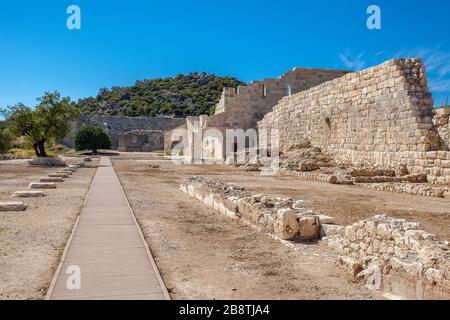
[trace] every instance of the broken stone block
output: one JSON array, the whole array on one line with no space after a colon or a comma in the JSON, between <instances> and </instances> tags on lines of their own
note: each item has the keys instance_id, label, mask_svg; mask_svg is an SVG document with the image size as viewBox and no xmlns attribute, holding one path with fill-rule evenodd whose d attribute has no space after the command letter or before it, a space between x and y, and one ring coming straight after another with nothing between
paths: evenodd
<instances>
[{"instance_id":1,"label":"broken stone block","mask_svg":"<svg viewBox=\"0 0 450 320\"><path fill-rule=\"evenodd\" d=\"M289 209L279 209L277 212L275 221L274 222L274 232L276 236L284 240L290 240L294 238L298 234L299 228L299 224L297 220L296 216L293 210Z\"/></svg>"},{"instance_id":2,"label":"broken stone block","mask_svg":"<svg viewBox=\"0 0 450 320\"><path fill-rule=\"evenodd\" d=\"M13 196L16 197L24 198L37 197L44 197L45 195L46 194L42 191L16 191Z\"/></svg>"},{"instance_id":3,"label":"broken stone block","mask_svg":"<svg viewBox=\"0 0 450 320\"><path fill-rule=\"evenodd\" d=\"M320 220L318 216L304 216L299 219L299 234L302 239L306 239L310 240L317 239L320 237L321 227Z\"/></svg>"},{"instance_id":4,"label":"broken stone block","mask_svg":"<svg viewBox=\"0 0 450 320\"><path fill-rule=\"evenodd\" d=\"M40 182L46 183L53 182L64 182L64 179L60 177L42 177L44 178L40 178Z\"/></svg>"},{"instance_id":5,"label":"broken stone block","mask_svg":"<svg viewBox=\"0 0 450 320\"><path fill-rule=\"evenodd\" d=\"M362 263L354 258L349 256L341 256L338 261L339 265L345 269L348 273L354 277L356 277L363 269Z\"/></svg>"},{"instance_id":6,"label":"broken stone block","mask_svg":"<svg viewBox=\"0 0 450 320\"><path fill-rule=\"evenodd\" d=\"M55 189L56 187L55 183L30 183L29 187L32 189Z\"/></svg>"},{"instance_id":7,"label":"broken stone block","mask_svg":"<svg viewBox=\"0 0 450 320\"><path fill-rule=\"evenodd\" d=\"M4 212L9 211L22 211L26 210L27 206L22 202L0 202L0 211Z\"/></svg>"}]
</instances>

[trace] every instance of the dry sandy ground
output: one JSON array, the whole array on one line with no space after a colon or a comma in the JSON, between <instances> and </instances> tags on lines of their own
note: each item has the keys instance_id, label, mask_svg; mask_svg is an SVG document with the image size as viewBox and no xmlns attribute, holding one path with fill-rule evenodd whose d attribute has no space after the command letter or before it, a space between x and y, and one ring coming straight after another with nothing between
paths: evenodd
<instances>
[{"instance_id":1,"label":"dry sandy ground","mask_svg":"<svg viewBox=\"0 0 450 320\"><path fill-rule=\"evenodd\" d=\"M375 297L362 286L347 279L335 266L336 255L318 244L301 245L300 250L290 249L280 243L241 224L227 219L207 208L201 203L178 190L181 175L203 170L194 166L182 167L175 166L167 161L156 162L162 165L161 169L150 169L147 162L126 160L125 155L112 159L116 170L154 256L163 278L173 299L370 299ZM227 176L236 170L222 169Z\"/></svg>"},{"instance_id":2,"label":"dry sandy ground","mask_svg":"<svg viewBox=\"0 0 450 320\"><path fill-rule=\"evenodd\" d=\"M0 299L42 299L45 295L63 250L84 200L96 168L84 168L79 170L63 183L57 183L57 189L46 190L47 196L43 198L13 199L17 201L23 201L29 206L25 212L0 212ZM15 191L28 190L29 182L38 182L40 177L45 177L49 173L58 171L55 169L30 167L24 161L11 163L4 161L0 164L0 201L11 200L10 195ZM94 161L88 165L94 167L98 163ZM75 158L69 162L76 162Z\"/></svg>"}]
</instances>

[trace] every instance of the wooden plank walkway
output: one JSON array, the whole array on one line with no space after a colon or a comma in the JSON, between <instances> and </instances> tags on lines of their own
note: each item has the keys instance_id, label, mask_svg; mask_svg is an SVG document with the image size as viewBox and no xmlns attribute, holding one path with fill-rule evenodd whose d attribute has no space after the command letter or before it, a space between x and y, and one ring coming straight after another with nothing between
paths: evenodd
<instances>
[{"instance_id":1,"label":"wooden plank walkway","mask_svg":"<svg viewBox=\"0 0 450 320\"><path fill-rule=\"evenodd\" d=\"M138 225L109 158L102 157L83 208L50 287L46 298L54 300L79 299L128 299L149 300L170 299L141 231ZM67 282L71 271L70 266L80 267L81 289L68 289Z\"/></svg>"}]
</instances>

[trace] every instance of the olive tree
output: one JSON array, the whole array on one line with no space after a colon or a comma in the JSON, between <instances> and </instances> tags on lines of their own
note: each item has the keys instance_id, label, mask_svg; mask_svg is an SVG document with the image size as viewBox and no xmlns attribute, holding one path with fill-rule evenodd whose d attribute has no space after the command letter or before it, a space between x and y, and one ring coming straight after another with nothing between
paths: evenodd
<instances>
[{"instance_id":1,"label":"olive tree","mask_svg":"<svg viewBox=\"0 0 450 320\"><path fill-rule=\"evenodd\" d=\"M36 156L41 157L48 157L45 148L47 144L56 142L66 137L70 132L71 128L70 123L79 117L78 109L70 103L70 99L66 97L61 98L61 95L57 92L48 92L38 100L38 104L34 110L20 103L8 108L8 116L6 123L10 132L17 137L24 136L29 143L33 146Z\"/></svg>"}]
</instances>

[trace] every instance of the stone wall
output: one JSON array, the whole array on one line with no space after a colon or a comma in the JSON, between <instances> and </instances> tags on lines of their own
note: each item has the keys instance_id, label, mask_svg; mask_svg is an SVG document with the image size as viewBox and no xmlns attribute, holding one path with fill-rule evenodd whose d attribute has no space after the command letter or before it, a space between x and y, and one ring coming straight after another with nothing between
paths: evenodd
<instances>
[{"instance_id":1,"label":"stone wall","mask_svg":"<svg viewBox=\"0 0 450 320\"><path fill-rule=\"evenodd\" d=\"M163 150L164 148L164 131L160 130L135 130L119 134L118 149L119 151L128 152L147 152Z\"/></svg>"},{"instance_id":2,"label":"stone wall","mask_svg":"<svg viewBox=\"0 0 450 320\"><path fill-rule=\"evenodd\" d=\"M447 299L450 295L450 259L449 242L441 241L435 236L424 231L419 223L409 222L402 219L393 219L381 214L373 218L361 221L347 227L339 232L324 239L330 247L336 250L340 255L339 264L353 276L366 280L370 289L386 291L407 299Z\"/></svg>"},{"instance_id":3,"label":"stone wall","mask_svg":"<svg viewBox=\"0 0 450 320\"><path fill-rule=\"evenodd\" d=\"M311 144L330 154L338 161L358 165L366 164L393 167L406 164L411 173L427 173L431 182L450 183L450 153L440 151L442 141L433 122L433 100L428 89L425 67L420 59L395 59L374 67L327 82L310 89L282 99L278 105L258 123L258 129L278 129L280 138L280 151L285 152L301 141L309 140ZM260 144L268 137L260 135Z\"/></svg>"},{"instance_id":4,"label":"stone wall","mask_svg":"<svg viewBox=\"0 0 450 320\"><path fill-rule=\"evenodd\" d=\"M241 128L241 129L256 128L257 122L263 118L265 114L272 111L273 108L283 97L303 91L335 78L339 78L348 73L349 71L301 68L297 67L281 76L274 79L266 79L259 81L254 81L246 85L239 86L238 88L224 88L220 101L216 106L215 115L207 119L209 127L214 127Z\"/></svg>"},{"instance_id":5,"label":"stone wall","mask_svg":"<svg viewBox=\"0 0 450 320\"><path fill-rule=\"evenodd\" d=\"M441 149L444 150L450 150L450 127L449 129L450 123L449 125L450 119L450 107L444 107L446 108L435 109L434 112L435 114L433 118L433 124L437 127L438 133L442 141Z\"/></svg>"},{"instance_id":6,"label":"stone wall","mask_svg":"<svg viewBox=\"0 0 450 320\"><path fill-rule=\"evenodd\" d=\"M283 97L300 92L330 80L341 77L349 71L300 68L296 68L275 79L266 79L259 81L254 81L246 85L239 86L238 88L224 88L220 100L216 106L215 114L213 116L187 117L187 123L190 124L187 128L188 132L185 139L186 143L186 150L185 157L193 159L193 154L189 152L191 149L192 133L196 123L200 123L201 130L207 131L209 129L214 128L220 131L227 129L241 129L245 130L257 127L257 122L263 118ZM213 153L217 154L224 154L225 146L225 141L216 141L212 144L220 144L219 151ZM164 144L169 147L172 143L172 137L167 136L168 141ZM166 154L170 153L170 149L166 149Z\"/></svg>"}]
</instances>

